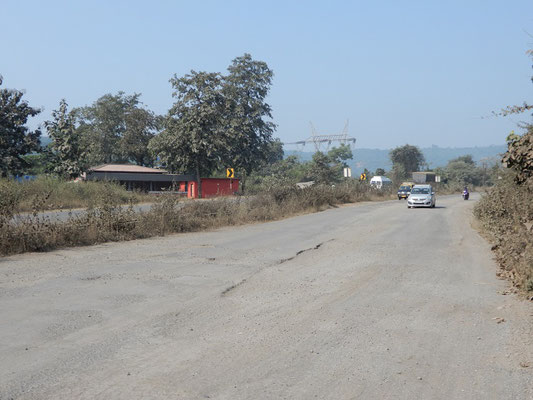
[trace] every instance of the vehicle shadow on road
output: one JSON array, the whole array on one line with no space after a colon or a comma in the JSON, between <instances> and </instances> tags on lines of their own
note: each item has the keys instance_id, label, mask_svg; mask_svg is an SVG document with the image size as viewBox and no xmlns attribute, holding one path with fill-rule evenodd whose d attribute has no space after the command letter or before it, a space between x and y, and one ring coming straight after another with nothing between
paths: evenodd
<instances>
[{"instance_id":1,"label":"vehicle shadow on road","mask_svg":"<svg viewBox=\"0 0 533 400\"><path fill-rule=\"evenodd\" d=\"M422 209L426 210L439 209L444 209L447 207L443 206L436 206L432 208L428 207L413 207L413 209Z\"/></svg>"}]
</instances>

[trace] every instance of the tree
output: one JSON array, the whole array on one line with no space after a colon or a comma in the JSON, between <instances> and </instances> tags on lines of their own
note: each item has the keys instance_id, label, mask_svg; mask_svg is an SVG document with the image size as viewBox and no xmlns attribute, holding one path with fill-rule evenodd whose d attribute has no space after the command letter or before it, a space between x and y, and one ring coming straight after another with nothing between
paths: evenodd
<instances>
[{"instance_id":1,"label":"tree","mask_svg":"<svg viewBox=\"0 0 533 400\"><path fill-rule=\"evenodd\" d=\"M48 158L46 152L40 153L34 153L23 156L24 161L28 164L22 171L22 174L27 175L38 175L45 174L48 170Z\"/></svg>"},{"instance_id":2,"label":"tree","mask_svg":"<svg viewBox=\"0 0 533 400\"><path fill-rule=\"evenodd\" d=\"M83 136L83 141L88 153L88 160L91 165L103 163L122 162L127 160L122 153L120 143L121 139L126 131L126 117L132 110L139 105L139 100L140 94L127 95L123 92L118 92L118 95L107 94L101 97L90 106L83 107L76 110L76 113L80 120L80 131Z\"/></svg>"},{"instance_id":3,"label":"tree","mask_svg":"<svg viewBox=\"0 0 533 400\"><path fill-rule=\"evenodd\" d=\"M393 170L395 170L397 174L403 169L404 177L403 175L400 179L404 178L412 172L419 170L420 166L425 162L424 156L417 146L406 145L394 148L390 151L389 156L392 162L393 166ZM402 168L398 168L400 165Z\"/></svg>"},{"instance_id":4,"label":"tree","mask_svg":"<svg viewBox=\"0 0 533 400\"><path fill-rule=\"evenodd\" d=\"M300 162L297 156L293 155L280 159L271 163L267 163L262 167L255 170L249 175L249 181L255 189L270 190L271 188L295 184L304 181L309 178L309 169L307 163Z\"/></svg>"},{"instance_id":5,"label":"tree","mask_svg":"<svg viewBox=\"0 0 533 400\"><path fill-rule=\"evenodd\" d=\"M329 150L327 154L329 158L332 163L337 164L342 168L348 167L346 161L353 158L353 153L350 146L343 143L338 147L334 147L330 150Z\"/></svg>"},{"instance_id":6,"label":"tree","mask_svg":"<svg viewBox=\"0 0 533 400\"><path fill-rule=\"evenodd\" d=\"M265 154L264 159L265 157L264 163L267 165L271 165L278 162L282 161L284 156L283 143L277 138L268 143Z\"/></svg>"},{"instance_id":7,"label":"tree","mask_svg":"<svg viewBox=\"0 0 533 400\"><path fill-rule=\"evenodd\" d=\"M490 182L491 180L487 173L485 164L484 168L478 167L474 161L472 155L468 154L449 160L445 167L439 167L434 169L435 174L441 177L441 181L450 184L458 184L462 185L466 184L479 185L483 185Z\"/></svg>"},{"instance_id":8,"label":"tree","mask_svg":"<svg viewBox=\"0 0 533 400\"><path fill-rule=\"evenodd\" d=\"M328 151L327 155L329 159L330 167L333 171L332 182L338 182L343 175L343 169L349 167L346 161L353 158L353 154L349 145L342 144L338 147L334 147Z\"/></svg>"},{"instance_id":9,"label":"tree","mask_svg":"<svg viewBox=\"0 0 533 400\"><path fill-rule=\"evenodd\" d=\"M267 175L283 178L284 180L292 183L296 183L305 177L306 172L304 164L300 162L297 156L291 155L284 159L278 161L266 167L263 171Z\"/></svg>"},{"instance_id":10,"label":"tree","mask_svg":"<svg viewBox=\"0 0 533 400\"><path fill-rule=\"evenodd\" d=\"M68 112L68 105L64 99L60 101L59 109L52 112L53 120L44 122L45 127L49 136L52 140L49 146L49 161L52 171L61 176L71 178L79 176L82 170L83 156L82 147L80 141L80 135L75 126L75 116L73 112Z\"/></svg>"},{"instance_id":11,"label":"tree","mask_svg":"<svg viewBox=\"0 0 533 400\"><path fill-rule=\"evenodd\" d=\"M516 170L515 183L522 184L533 178L533 125L526 125L527 131L522 136L514 134L509 135L507 139L508 149L502 159L503 163L508 167Z\"/></svg>"},{"instance_id":12,"label":"tree","mask_svg":"<svg viewBox=\"0 0 533 400\"><path fill-rule=\"evenodd\" d=\"M524 183L533 177L533 124L526 124L520 127L526 128L526 132L521 136L514 133L514 130L507 138L508 151L503 155L502 162L508 167L514 169L516 173L515 178L515 182L520 185ZM503 116L514 114L519 114L528 111L533 110L533 105L524 102L522 106L509 106L497 113L492 114ZM533 48L526 52L533 60ZM533 75L530 80L533 82Z\"/></svg>"},{"instance_id":13,"label":"tree","mask_svg":"<svg viewBox=\"0 0 533 400\"><path fill-rule=\"evenodd\" d=\"M265 100L272 83L273 73L265 62L253 60L249 53L234 59L228 69L229 74L223 79L223 91L225 103L225 118L224 123L229 142L229 153L224 157L227 164L242 172L241 188L244 192L245 176L266 161L269 155L269 147L272 141L272 135L275 129L275 124L268 120L272 118L271 107Z\"/></svg>"},{"instance_id":14,"label":"tree","mask_svg":"<svg viewBox=\"0 0 533 400\"><path fill-rule=\"evenodd\" d=\"M125 131L119 141L119 145L122 158L128 161L134 161L137 165L148 166L153 166L154 158L148 149L148 145L150 141L158 132L163 122L161 117L156 116L152 111L138 107L132 107L125 113Z\"/></svg>"},{"instance_id":15,"label":"tree","mask_svg":"<svg viewBox=\"0 0 533 400\"><path fill-rule=\"evenodd\" d=\"M475 166L477 165L459 160L451 160L446 167L445 170L446 179L450 182L454 182L462 184L467 184L480 185L482 178L482 171Z\"/></svg>"},{"instance_id":16,"label":"tree","mask_svg":"<svg viewBox=\"0 0 533 400\"><path fill-rule=\"evenodd\" d=\"M313 154L311 163L309 165L309 174L312 179L317 183L326 184L330 184L335 181L336 175L335 177L336 172L330 165L331 160L325 153L318 151Z\"/></svg>"},{"instance_id":17,"label":"tree","mask_svg":"<svg viewBox=\"0 0 533 400\"><path fill-rule=\"evenodd\" d=\"M311 161L308 166L308 173L311 178L318 183L329 184L338 182L342 179L343 173L343 168L348 166L346 160L351 159L353 155L350 147L342 143L341 146L332 148L327 155L319 151L314 154Z\"/></svg>"},{"instance_id":18,"label":"tree","mask_svg":"<svg viewBox=\"0 0 533 400\"><path fill-rule=\"evenodd\" d=\"M41 131L38 129L31 131L26 125L29 117L33 117L39 114L41 110L30 107L26 101L22 100L23 92L21 91L4 88L0 90L0 173L3 178L13 174L21 173L24 168L29 166L29 162L23 158L27 154L36 151L40 148L40 141ZM0 87L3 81L0 75Z\"/></svg>"},{"instance_id":19,"label":"tree","mask_svg":"<svg viewBox=\"0 0 533 400\"><path fill-rule=\"evenodd\" d=\"M448 164L456 162L463 162L467 164L474 165L475 165L475 160L474 162L473 157L471 154L467 154L467 155L460 156L456 158L449 161Z\"/></svg>"},{"instance_id":20,"label":"tree","mask_svg":"<svg viewBox=\"0 0 533 400\"><path fill-rule=\"evenodd\" d=\"M222 77L217 73L198 72L193 71L180 79L175 75L170 81L175 90L173 96L177 100L169 111L165 124L165 130L151 140L149 146L154 155L159 157L162 163L173 172L194 172L198 184L199 196L202 197L201 175L210 173L215 169L222 166L223 156L230 153L227 137L222 128L225 103L222 93Z\"/></svg>"},{"instance_id":21,"label":"tree","mask_svg":"<svg viewBox=\"0 0 533 400\"><path fill-rule=\"evenodd\" d=\"M393 166L390 172L390 177L393 182L394 185L399 185L407 176L408 175L406 171L404 166L401 164L393 164Z\"/></svg>"},{"instance_id":22,"label":"tree","mask_svg":"<svg viewBox=\"0 0 533 400\"><path fill-rule=\"evenodd\" d=\"M383 168L377 168L375 172L376 175L379 176L383 176L387 173L386 172Z\"/></svg>"}]
</instances>

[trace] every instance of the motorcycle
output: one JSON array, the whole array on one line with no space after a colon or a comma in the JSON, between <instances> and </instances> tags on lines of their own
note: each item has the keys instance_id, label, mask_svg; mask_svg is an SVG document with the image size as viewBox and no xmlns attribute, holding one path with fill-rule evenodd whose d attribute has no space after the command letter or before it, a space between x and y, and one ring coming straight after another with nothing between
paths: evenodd
<instances>
[{"instance_id":1,"label":"motorcycle","mask_svg":"<svg viewBox=\"0 0 533 400\"><path fill-rule=\"evenodd\" d=\"M469 192L466 190L464 190L462 194L462 196L464 200L468 200L469 198Z\"/></svg>"}]
</instances>

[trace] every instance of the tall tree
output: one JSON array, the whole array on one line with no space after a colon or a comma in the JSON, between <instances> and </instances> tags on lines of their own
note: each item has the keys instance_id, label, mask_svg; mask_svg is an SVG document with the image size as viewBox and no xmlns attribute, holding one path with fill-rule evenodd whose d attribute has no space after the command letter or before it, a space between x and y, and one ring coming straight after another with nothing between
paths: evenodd
<instances>
[{"instance_id":1,"label":"tall tree","mask_svg":"<svg viewBox=\"0 0 533 400\"><path fill-rule=\"evenodd\" d=\"M420 167L425 161L424 156L418 147L407 144L406 145L394 148L390 151L389 156L391 160L393 165L393 169L397 171L403 170L406 175L414 171L418 171Z\"/></svg>"},{"instance_id":2,"label":"tall tree","mask_svg":"<svg viewBox=\"0 0 533 400\"><path fill-rule=\"evenodd\" d=\"M267 151L265 153L265 161L267 165L273 164L283 160L284 156L283 144L278 137L270 142L267 147Z\"/></svg>"},{"instance_id":3,"label":"tall tree","mask_svg":"<svg viewBox=\"0 0 533 400\"><path fill-rule=\"evenodd\" d=\"M82 132L84 143L88 151L88 160L91 165L102 163L122 162L126 160L121 150L120 141L126 130L126 117L131 110L139 105L139 100L140 94L127 95L123 92L118 92L118 95L107 94L101 97L90 106L83 107L75 110L80 119L80 131Z\"/></svg>"},{"instance_id":4,"label":"tall tree","mask_svg":"<svg viewBox=\"0 0 533 400\"><path fill-rule=\"evenodd\" d=\"M272 84L273 72L265 62L253 60L249 53L234 59L228 69L229 74L224 78L223 91L226 103L225 116L225 130L229 138L229 153L224 157L227 164L241 172L243 191L245 183L245 176L250 173L269 157L269 147L272 141L272 135L276 127L274 123L270 121L272 117L272 110L270 106L265 100Z\"/></svg>"},{"instance_id":5,"label":"tall tree","mask_svg":"<svg viewBox=\"0 0 533 400\"><path fill-rule=\"evenodd\" d=\"M1 88L0 91L0 173L3 178L13 174L21 173L24 168L29 166L28 162L23 156L40 148L40 141L41 131L38 129L31 131L26 125L29 117L37 116L41 110L30 107L26 101L22 100L23 92L16 90ZM0 87L4 79L0 75Z\"/></svg>"},{"instance_id":6,"label":"tall tree","mask_svg":"<svg viewBox=\"0 0 533 400\"><path fill-rule=\"evenodd\" d=\"M212 73L191 71L191 73L179 78L175 75L170 81L175 90L173 96L177 100L169 111L165 124L165 130L151 140L149 147L167 168L174 172L194 172L198 183L199 195L202 196L201 179L201 174L208 174L218 167L222 167L223 156L230 153L227 138L222 128L225 102L222 92L222 76L217 73Z\"/></svg>"},{"instance_id":7,"label":"tall tree","mask_svg":"<svg viewBox=\"0 0 533 400\"><path fill-rule=\"evenodd\" d=\"M49 146L50 152L49 162L53 172L61 176L71 178L79 176L82 170L83 158L83 153L80 141L80 135L76 128L74 112L68 112L68 105L63 98L59 104L59 109L52 112L53 120L45 122L45 127L49 136L52 140Z\"/></svg>"},{"instance_id":8,"label":"tall tree","mask_svg":"<svg viewBox=\"0 0 533 400\"><path fill-rule=\"evenodd\" d=\"M144 108L136 107L132 107L125 113L125 130L119 141L120 150L123 160L132 161L138 165L147 166L153 166L154 158L148 149L148 145L150 141L159 131L162 124L162 119L154 114L153 112Z\"/></svg>"}]
</instances>

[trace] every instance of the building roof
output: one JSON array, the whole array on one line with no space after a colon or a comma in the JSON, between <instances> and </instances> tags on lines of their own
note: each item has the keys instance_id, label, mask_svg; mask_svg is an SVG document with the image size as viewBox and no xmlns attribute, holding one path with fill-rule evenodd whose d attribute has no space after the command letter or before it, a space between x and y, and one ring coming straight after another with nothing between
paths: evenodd
<instances>
[{"instance_id":1,"label":"building roof","mask_svg":"<svg viewBox=\"0 0 533 400\"><path fill-rule=\"evenodd\" d=\"M97 172L126 173L141 173L162 174L167 172L166 170L146 167L129 164L106 164L93 167L88 170L93 172Z\"/></svg>"},{"instance_id":2,"label":"building roof","mask_svg":"<svg viewBox=\"0 0 533 400\"><path fill-rule=\"evenodd\" d=\"M158 173L141 173L137 172L133 173L117 172L112 172L90 171L87 175L86 179L90 181L97 180L108 180L122 182L132 181L137 182L183 182L194 181L195 177L191 175L164 174Z\"/></svg>"}]
</instances>

